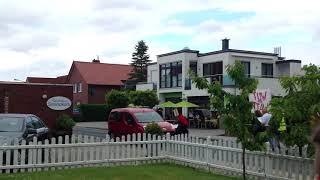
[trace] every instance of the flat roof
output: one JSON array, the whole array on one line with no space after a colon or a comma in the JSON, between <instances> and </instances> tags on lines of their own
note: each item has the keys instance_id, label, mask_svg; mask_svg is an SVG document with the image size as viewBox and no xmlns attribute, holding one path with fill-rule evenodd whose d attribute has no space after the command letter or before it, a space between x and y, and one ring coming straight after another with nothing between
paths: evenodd
<instances>
[{"instance_id":1,"label":"flat roof","mask_svg":"<svg viewBox=\"0 0 320 180\"><path fill-rule=\"evenodd\" d=\"M295 60L291 59L289 60L285 60L277 61L276 64L280 64L289 63L301 63L301 60Z\"/></svg>"},{"instance_id":2,"label":"flat roof","mask_svg":"<svg viewBox=\"0 0 320 180\"><path fill-rule=\"evenodd\" d=\"M35 83L19 82L4 81L0 81L0 84L4 84L15 85L36 85L51 86L74 86L71 84L58 84L42 83Z\"/></svg>"},{"instance_id":3,"label":"flat roof","mask_svg":"<svg viewBox=\"0 0 320 180\"><path fill-rule=\"evenodd\" d=\"M184 50L175 51L163 54L157 55L157 57L162 57L166 56L173 55L181 53L196 53L198 57L211 55L216 54L232 52L237 53L243 53L259 55L274 56L278 56L278 54L274 53L261 52L255 51L241 50L237 49L233 49L221 50L215 51L204 53L199 53L199 51L198 50L182 49Z\"/></svg>"}]
</instances>

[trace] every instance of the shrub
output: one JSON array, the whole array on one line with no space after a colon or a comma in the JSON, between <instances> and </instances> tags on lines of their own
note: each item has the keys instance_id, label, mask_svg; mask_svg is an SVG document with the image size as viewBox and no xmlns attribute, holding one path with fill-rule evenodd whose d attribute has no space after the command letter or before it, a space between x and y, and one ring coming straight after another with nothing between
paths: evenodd
<instances>
[{"instance_id":1,"label":"shrub","mask_svg":"<svg viewBox=\"0 0 320 180\"><path fill-rule=\"evenodd\" d=\"M160 126L156 123L152 122L153 123L148 124L145 129L145 133L155 135L163 135L163 132Z\"/></svg>"},{"instance_id":2,"label":"shrub","mask_svg":"<svg viewBox=\"0 0 320 180\"><path fill-rule=\"evenodd\" d=\"M119 108L124 108L128 106L129 104L129 99L127 93L123 91L115 90L113 90L108 93L107 93L106 97L106 101L110 109Z\"/></svg>"},{"instance_id":3,"label":"shrub","mask_svg":"<svg viewBox=\"0 0 320 180\"><path fill-rule=\"evenodd\" d=\"M86 122L93 121L106 121L111 110L108 105L104 104L81 104L80 107L81 116L81 120Z\"/></svg>"},{"instance_id":4,"label":"shrub","mask_svg":"<svg viewBox=\"0 0 320 180\"><path fill-rule=\"evenodd\" d=\"M131 91L129 94L130 103L134 104L136 106L141 106L148 107L152 108L153 107L157 104L159 103L157 95L155 91L152 91L148 90L146 91Z\"/></svg>"},{"instance_id":5,"label":"shrub","mask_svg":"<svg viewBox=\"0 0 320 180\"><path fill-rule=\"evenodd\" d=\"M69 116L65 114L60 115L57 119L56 124L57 130L68 130L72 129L75 125L75 121Z\"/></svg>"}]
</instances>

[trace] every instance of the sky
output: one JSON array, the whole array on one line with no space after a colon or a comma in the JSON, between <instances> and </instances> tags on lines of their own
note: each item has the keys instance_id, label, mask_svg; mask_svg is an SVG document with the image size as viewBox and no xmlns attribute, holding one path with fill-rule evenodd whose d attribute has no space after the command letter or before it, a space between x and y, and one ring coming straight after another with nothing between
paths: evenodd
<instances>
[{"instance_id":1,"label":"sky","mask_svg":"<svg viewBox=\"0 0 320 180\"><path fill-rule=\"evenodd\" d=\"M300 59L304 65L311 63L320 65L320 15L319 9L320 5L316 0L267 0L140 0L30 0L26 1L16 0L0 0L0 81L25 80L27 76L54 77L67 74L73 61L90 61L98 56L101 62L126 64L130 63L135 44L140 40L144 40L149 47L150 58L156 62L156 55L182 49L186 47L197 50L203 53L221 49L221 39L226 37L230 39L230 48L235 49L251 50L267 52L273 52L273 47L282 46L282 55L288 59Z\"/></svg>"}]
</instances>

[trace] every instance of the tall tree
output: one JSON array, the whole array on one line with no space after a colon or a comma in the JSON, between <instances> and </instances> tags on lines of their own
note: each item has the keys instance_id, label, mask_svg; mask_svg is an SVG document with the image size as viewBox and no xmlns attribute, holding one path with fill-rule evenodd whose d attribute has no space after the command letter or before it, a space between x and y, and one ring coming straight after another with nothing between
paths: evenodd
<instances>
[{"instance_id":1,"label":"tall tree","mask_svg":"<svg viewBox=\"0 0 320 180\"><path fill-rule=\"evenodd\" d=\"M229 93L223 90L221 84L217 81L211 84L205 79L201 77L198 77L190 71L193 81L198 89L207 89L210 96L210 104L212 108L216 109L219 115L221 120L223 120L226 131L231 135L237 137L237 141L242 143L242 155L243 175L243 179L247 178L246 177L245 158L245 153L246 149L251 150L263 150L265 147L266 133L259 133L258 135L254 135L252 129L253 122L254 118L252 111L253 107L253 103L249 101L249 94L256 90L257 84L257 80L251 78L245 75L244 66L237 60L233 65L229 65L227 69L228 74L230 78L234 81L236 87L240 90L238 95Z\"/></svg>"},{"instance_id":2,"label":"tall tree","mask_svg":"<svg viewBox=\"0 0 320 180\"><path fill-rule=\"evenodd\" d=\"M274 129L278 128L281 120L284 118L286 122L286 132L281 135L282 140L287 146L291 146L298 145L300 154L302 153L302 147L306 145L311 145L309 139L311 131L315 124L319 123L320 117L320 68L315 65L303 66L304 75L300 76L288 77L284 77L280 79L281 86L287 91L287 95L282 98L274 98L271 102L271 110L273 117L270 122L270 126Z\"/></svg>"},{"instance_id":3,"label":"tall tree","mask_svg":"<svg viewBox=\"0 0 320 180\"><path fill-rule=\"evenodd\" d=\"M135 47L135 50L132 54L132 61L131 65L134 67L133 71L130 75L130 79L134 80L137 82L143 82L147 80L147 65L152 61L149 59L149 55L147 54L148 48L148 47L144 41L143 40L139 40Z\"/></svg>"}]
</instances>

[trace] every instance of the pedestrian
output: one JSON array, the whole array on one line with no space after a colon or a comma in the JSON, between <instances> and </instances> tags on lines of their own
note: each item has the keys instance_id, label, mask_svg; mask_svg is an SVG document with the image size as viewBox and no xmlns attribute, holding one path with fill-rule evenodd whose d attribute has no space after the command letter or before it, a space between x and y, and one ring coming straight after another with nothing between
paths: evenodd
<instances>
[{"instance_id":1,"label":"pedestrian","mask_svg":"<svg viewBox=\"0 0 320 180\"><path fill-rule=\"evenodd\" d=\"M265 131L264 127L260 121L259 122L258 118L262 117L262 114L260 110L256 110L254 113L255 116L253 120L253 133L255 136L258 132L262 132Z\"/></svg>"},{"instance_id":2,"label":"pedestrian","mask_svg":"<svg viewBox=\"0 0 320 180\"><path fill-rule=\"evenodd\" d=\"M176 134L188 134L188 128L189 122L187 118L181 114L179 114L177 118L178 120L178 127L176 129Z\"/></svg>"}]
</instances>

